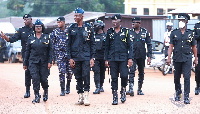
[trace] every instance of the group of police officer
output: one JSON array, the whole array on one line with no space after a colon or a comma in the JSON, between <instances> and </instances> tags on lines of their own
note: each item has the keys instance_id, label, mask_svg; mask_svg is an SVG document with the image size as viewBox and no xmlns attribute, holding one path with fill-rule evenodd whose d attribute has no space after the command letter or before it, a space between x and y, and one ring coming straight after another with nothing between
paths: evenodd
<instances>
[{"instance_id":1,"label":"group of police officer","mask_svg":"<svg viewBox=\"0 0 200 114\"><path fill-rule=\"evenodd\" d=\"M65 26L65 18L60 16L57 20L58 28L55 29L49 36L44 34L44 25L40 20L36 20L35 24L32 24L32 20L31 15L27 14L23 15L25 26L19 29L19 30L13 37L9 38L2 32L1 37L9 42L14 42L18 40L22 40L22 56L24 60L25 78L26 93L25 93L24 98L30 97L31 77L33 80L33 87L35 95L34 103L39 103L40 101L39 86L40 82L44 90L43 99L46 102L48 98L48 77L50 73L49 71L53 60L53 65L56 59L59 72L59 77L61 90L60 97L70 93L70 84L73 73L77 82L76 89L79 96L78 102L75 104L80 105L84 104L86 106L90 105L89 99L90 83L90 70L92 66L94 73L94 80L96 88L93 94L100 94L100 92L104 92L103 85L105 77L105 66L110 67L111 77L111 86L113 97L112 105L118 105L118 78L120 72L121 84L121 101L123 104L126 100L126 95L134 96L134 92L133 90L136 65L138 65L138 86L137 95L144 95L142 88L144 77L144 69L146 56L148 57L147 62L148 66L151 62L152 52L152 48L150 34L145 28L141 27L141 17L134 17L132 20L132 28L130 29L121 26L122 17L119 13L111 17L113 26L107 30L107 35L104 31L105 24L100 20L96 20L93 24L93 26L83 21L84 10L80 8L75 9L74 19L76 23L71 24L69 27ZM199 78L200 65L196 63L200 55L200 51L198 50L198 58L195 43L195 38L198 42L198 48L200 45L200 30L199 32L200 23L195 25L194 35L192 30L186 29L187 22L191 18L186 14L179 14L179 28L172 31L170 35L170 41L167 64L170 64L172 50L173 52L174 68L174 79L176 94L175 101L179 101L182 93L180 81L181 73L183 73L184 79L184 103L189 105L190 81L191 72L190 70L192 63L192 50L195 57L194 63L197 65L196 70L196 78L197 86L195 89L195 94L199 95L200 77ZM67 78L66 91L65 88L65 73ZM129 91L126 91L126 87L129 81ZM146 51L145 44L147 44L147 54ZM128 81L128 74L130 79Z\"/></svg>"}]
</instances>

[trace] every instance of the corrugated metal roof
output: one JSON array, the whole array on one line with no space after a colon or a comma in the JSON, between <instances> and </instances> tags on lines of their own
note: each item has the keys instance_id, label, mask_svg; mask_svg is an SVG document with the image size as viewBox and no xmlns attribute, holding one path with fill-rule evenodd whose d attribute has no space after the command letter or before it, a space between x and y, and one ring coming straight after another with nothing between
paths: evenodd
<instances>
[{"instance_id":1,"label":"corrugated metal roof","mask_svg":"<svg viewBox=\"0 0 200 114\"><path fill-rule=\"evenodd\" d=\"M93 12L85 11L83 17L84 15L83 21L87 21L98 18L105 16L105 12ZM64 15L65 19L65 23L67 24L76 22L74 20L74 12L71 12L71 13ZM49 27L57 26L57 19L55 19L55 20L47 24L46 26Z\"/></svg>"},{"instance_id":2,"label":"corrugated metal roof","mask_svg":"<svg viewBox=\"0 0 200 114\"><path fill-rule=\"evenodd\" d=\"M178 8L167 13L170 14L177 15L179 13L185 13L195 15L200 15L200 3L195 4L184 7Z\"/></svg>"}]
</instances>

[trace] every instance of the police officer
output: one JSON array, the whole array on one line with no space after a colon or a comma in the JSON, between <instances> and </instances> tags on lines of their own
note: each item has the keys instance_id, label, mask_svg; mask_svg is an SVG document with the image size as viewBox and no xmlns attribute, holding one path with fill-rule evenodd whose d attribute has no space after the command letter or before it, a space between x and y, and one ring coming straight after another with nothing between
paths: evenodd
<instances>
[{"instance_id":1,"label":"police officer","mask_svg":"<svg viewBox=\"0 0 200 114\"><path fill-rule=\"evenodd\" d=\"M147 63L149 66L151 62L152 50L152 46L151 42L150 33L144 28L140 26L141 24L141 18L139 17L135 17L133 18L132 19L132 25L133 29L130 29L130 37L133 41L134 59L133 64L134 65L130 67L129 78L129 91L127 91L127 95L134 96L133 85L134 87L134 80L136 68L136 63L138 66L138 72L139 70L138 79L138 86L137 95L144 95L144 94L141 89L142 87L143 82L144 78L144 69L145 65L146 53L145 42L147 45L147 50L148 50L147 54L148 60L147 58Z\"/></svg>"},{"instance_id":2,"label":"police officer","mask_svg":"<svg viewBox=\"0 0 200 114\"><path fill-rule=\"evenodd\" d=\"M122 18L120 14L117 14L111 17L112 21L113 27L108 29L107 32L105 47L105 65L108 66L110 65L111 77L112 81L111 82L111 86L113 97L113 101L112 105L117 105L118 103L118 92L117 94L118 86L118 79L119 73L120 71L121 85L121 92L120 90L121 96L121 101L123 104L126 100L126 89L128 77L128 66L131 66L133 63L133 51L131 47L132 42L131 41L129 35L129 29L122 27L120 23Z\"/></svg>"},{"instance_id":3,"label":"police officer","mask_svg":"<svg viewBox=\"0 0 200 114\"><path fill-rule=\"evenodd\" d=\"M172 31L170 37L170 45L168 51L168 58L167 62L169 66L171 62L171 54L173 50L173 54L174 70L174 79L176 95L175 97L175 101L180 101L181 95L182 93L180 81L181 73L183 73L184 81L184 103L186 104L190 104L189 98L190 88L191 67L192 63L192 51L193 51L195 57L194 64L197 65L197 50L195 44L195 38L193 37L194 35L192 30L188 29L186 29L188 21L189 19L190 21L190 16L187 14L183 13L179 13L178 15L179 23L179 28ZM192 46L192 49L191 48Z\"/></svg>"},{"instance_id":4,"label":"police officer","mask_svg":"<svg viewBox=\"0 0 200 114\"><path fill-rule=\"evenodd\" d=\"M54 60L56 56L58 70L59 68L59 76L61 91L60 96L65 96L65 73L67 74L66 78L67 78L66 90L66 94L69 94L70 92L70 84L72 76L72 70L69 63L69 60L67 60L67 47L66 42L68 37L68 33L67 32L68 28L65 25L65 18L63 17L59 17L57 20L58 28L54 29L50 36L52 41L54 53L55 55Z\"/></svg>"},{"instance_id":5,"label":"police officer","mask_svg":"<svg viewBox=\"0 0 200 114\"><path fill-rule=\"evenodd\" d=\"M2 31L1 34L2 32L1 37L4 39L8 42L12 42L11 43L18 41L16 40L21 40L22 52L22 57L24 60L25 56L26 46L28 37L32 35L34 31L33 32L32 25L33 27L32 20L32 16L29 14L25 14L23 17L25 25L24 27L20 28L19 29L14 35L13 37L9 38L7 36L6 37ZM30 97L30 92L31 80L31 76L28 68L25 72L25 80L26 92L24 96L24 98L26 98Z\"/></svg>"},{"instance_id":6,"label":"police officer","mask_svg":"<svg viewBox=\"0 0 200 114\"><path fill-rule=\"evenodd\" d=\"M200 22L196 23L194 27L194 31L195 35L194 36L196 41L197 39L197 51L198 63L196 67L195 68L195 80L196 82L195 95L199 95L200 89Z\"/></svg>"},{"instance_id":7,"label":"police officer","mask_svg":"<svg viewBox=\"0 0 200 114\"><path fill-rule=\"evenodd\" d=\"M3 55L4 55L6 48L6 41L0 37L0 63L4 63Z\"/></svg>"},{"instance_id":8,"label":"police officer","mask_svg":"<svg viewBox=\"0 0 200 114\"><path fill-rule=\"evenodd\" d=\"M169 56L168 55L168 50L170 43L169 45L170 40L170 36L172 29L173 23L172 22L168 22L166 23L167 29L167 30L164 34L164 41L165 53L165 57ZM168 72L170 74L172 74L172 66L170 66L170 68Z\"/></svg>"},{"instance_id":9,"label":"police officer","mask_svg":"<svg viewBox=\"0 0 200 114\"><path fill-rule=\"evenodd\" d=\"M83 18L84 10L80 8L76 8L75 10L74 19L76 23L74 23L69 27L68 32L67 51L67 57L70 61L70 65L72 68L74 74L77 81L77 85L76 86L77 92L79 95L79 99L77 103L75 104L80 105L84 104L86 106L90 105L88 97L90 89L90 67L93 67L94 63L95 45L94 32L92 27L88 24L84 22L83 23Z\"/></svg>"},{"instance_id":10,"label":"police officer","mask_svg":"<svg viewBox=\"0 0 200 114\"><path fill-rule=\"evenodd\" d=\"M48 97L48 86L49 88L48 81L48 77L50 73L49 69L51 68L52 60L52 44L50 39L48 35L44 34L43 34L45 29L44 24L38 19L37 19L33 28L35 32L33 35L28 38L26 52L24 61L23 66L24 64L24 70L28 70L27 69L28 64L29 66L30 73L33 79L33 86L35 97L35 99L31 102L35 103L39 103L40 101L40 96L39 92L40 88L40 82L44 91L43 97L43 101L47 101Z\"/></svg>"},{"instance_id":11,"label":"police officer","mask_svg":"<svg viewBox=\"0 0 200 114\"><path fill-rule=\"evenodd\" d=\"M105 77L105 62L104 57L105 43L106 35L104 31L103 30L103 29L105 25L106 24L102 22L104 21L98 20L97 19L94 23L95 40L96 44L96 49L95 60L95 64L93 68L94 74L94 81L96 86L96 90L92 93L95 94L100 94L100 92L104 92L103 87L103 85Z\"/></svg>"}]
</instances>

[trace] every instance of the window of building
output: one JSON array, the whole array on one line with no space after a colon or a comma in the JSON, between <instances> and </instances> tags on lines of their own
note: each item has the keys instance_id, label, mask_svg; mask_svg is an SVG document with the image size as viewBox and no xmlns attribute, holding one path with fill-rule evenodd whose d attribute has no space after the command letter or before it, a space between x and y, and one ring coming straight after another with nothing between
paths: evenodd
<instances>
[{"instance_id":1,"label":"window of building","mask_svg":"<svg viewBox=\"0 0 200 114\"><path fill-rule=\"evenodd\" d=\"M137 8L132 8L132 14L137 14Z\"/></svg>"},{"instance_id":2,"label":"window of building","mask_svg":"<svg viewBox=\"0 0 200 114\"><path fill-rule=\"evenodd\" d=\"M157 8L157 15L163 15L163 8Z\"/></svg>"},{"instance_id":3,"label":"window of building","mask_svg":"<svg viewBox=\"0 0 200 114\"><path fill-rule=\"evenodd\" d=\"M149 8L144 8L144 15L149 15Z\"/></svg>"},{"instance_id":4,"label":"window of building","mask_svg":"<svg viewBox=\"0 0 200 114\"><path fill-rule=\"evenodd\" d=\"M168 9L168 13L169 12L173 10L176 10L174 9Z\"/></svg>"}]
</instances>

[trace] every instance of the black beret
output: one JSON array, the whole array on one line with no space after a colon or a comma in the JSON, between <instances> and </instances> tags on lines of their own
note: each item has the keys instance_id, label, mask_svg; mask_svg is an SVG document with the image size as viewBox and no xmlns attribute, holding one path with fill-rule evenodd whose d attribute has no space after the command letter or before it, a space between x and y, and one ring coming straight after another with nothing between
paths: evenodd
<instances>
[{"instance_id":1,"label":"black beret","mask_svg":"<svg viewBox=\"0 0 200 114\"><path fill-rule=\"evenodd\" d=\"M141 21L141 18L139 17L136 17L132 18L132 21Z\"/></svg>"},{"instance_id":2,"label":"black beret","mask_svg":"<svg viewBox=\"0 0 200 114\"><path fill-rule=\"evenodd\" d=\"M120 14L116 14L112 16L111 19L114 20L118 19L122 19L122 18Z\"/></svg>"},{"instance_id":3,"label":"black beret","mask_svg":"<svg viewBox=\"0 0 200 114\"><path fill-rule=\"evenodd\" d=\"M190 20L190 16L188 14L184 13L179 13L178 15L178 19L181 19Z\"/></svg>"},{"instance_id":4,"label":"black beret","mask_svg":"<svg viewBox=\"0 0 200 114\"><path fill-rule=\"evenodd\" d=\"M65 18L61 16L61 17L58 18L57 21L65 21Z\"/></svg>"},{"instance_id":5,"label":"black beret","mask_svg":"<svg viewBox=\"0 0 200 114\"><path fill-rule=\"evenodd\" d=\"M29 14L25 14L23 17L23 19L25 18L29 18L33 17Z\"/></svg>"}]
</instances>

